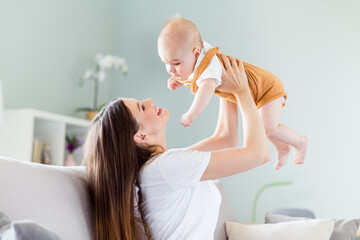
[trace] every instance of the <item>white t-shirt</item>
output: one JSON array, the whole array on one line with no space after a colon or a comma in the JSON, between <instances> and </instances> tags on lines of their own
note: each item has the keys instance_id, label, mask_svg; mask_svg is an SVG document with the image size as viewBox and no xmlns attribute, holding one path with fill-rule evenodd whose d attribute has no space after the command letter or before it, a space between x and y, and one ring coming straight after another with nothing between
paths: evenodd
<instances>
[{"instance_id":1,"label":"white t-shirt","mask_svg":"<svg viewBox=\"0 0 360 240\"><path fill-rule=\"evenodd\" d=\"M200 86L201 81L205 79L214 78L216 79L216 87L217 87L222 84L221 83L222 69L222 65L218 57L215 55L208 66L200 76L196 82L197 86ZM203 48L198 58L194 68L194 72L189 76L189 79L192 79L194 76L194 74L204 57L207 52L212 48L213 48L210 44L204 41L203 42Z\"/></svg>"},{"instance_id":2,"label":"white t-shirt","mask_svg":"<svg viewBox=\"0 0 360 240\"><path fill-rule=\"evenodd\" d=\"M201 177L208 165L211 157L211 152L203 152L184 149L172 149L165 152L156 158L149 164L145 166L140 175L140 183L144 200L142 205L145 213L145 218L150 227L150 231L154 239L158 240L165 239L209 240L214 238L214 232L217 222L221 200L221 196L213 181L200 181Z\"/></svg>"}]
</instances>

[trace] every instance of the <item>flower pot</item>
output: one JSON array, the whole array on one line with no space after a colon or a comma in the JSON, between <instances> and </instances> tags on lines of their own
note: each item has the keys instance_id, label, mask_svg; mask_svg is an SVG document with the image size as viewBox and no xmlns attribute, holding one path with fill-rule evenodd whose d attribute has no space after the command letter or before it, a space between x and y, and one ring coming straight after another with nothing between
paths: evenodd
<instances>
[{"instance_id":1,"label":"flower pot","mask_svg":"<svg viewBox=\"0 0 360 240\"><path fill-rule=\"evenodd\" d=\"M86 114L86 118L87 120L91 120L95 117L98 112L99 111L88 111Z\"/></svg>"},{"instance_id":2,"label":"flower pot","mask_svg":"<svg viewBox=\"0 0 360 240\"><path fill-rule=\"evenodd\" d=\"M68 155L64 163L64 166L75 166L77 165L72 154L68 154Z\"/></svg>"}]
</instances>

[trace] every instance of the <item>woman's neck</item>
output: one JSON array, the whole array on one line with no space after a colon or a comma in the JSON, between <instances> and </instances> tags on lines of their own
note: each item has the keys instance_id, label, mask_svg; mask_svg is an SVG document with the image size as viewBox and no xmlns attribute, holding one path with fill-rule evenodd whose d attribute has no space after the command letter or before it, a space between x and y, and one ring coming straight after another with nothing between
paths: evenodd
<instances>
[{"instance_id":1,"label":"woman's neck","mask_svg":"<svg viewBox=\"0 0 360 240\"><path fill-rule=\"evenodd\" d=\"M163 153L163 152L167 151L167 144L165 139L163 142L162 140L162 143L158 144L159 148L158 146L155 152L155 154Z\"/></svg>"}]
</instances>

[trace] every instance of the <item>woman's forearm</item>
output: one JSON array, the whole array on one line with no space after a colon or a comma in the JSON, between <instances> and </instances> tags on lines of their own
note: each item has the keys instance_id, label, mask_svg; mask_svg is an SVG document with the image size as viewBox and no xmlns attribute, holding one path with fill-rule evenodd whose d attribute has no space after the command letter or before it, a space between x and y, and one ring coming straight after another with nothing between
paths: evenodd
<instances>
[{"instance_id":1,"label":"woman's forearm","mask_svg":"<svg viewBox=\"0 0 360 240\"><path fill-rule=\"evenodd\" d=\"M268 147L267 140L263 124L260 117L249 90L245 90L235 94L239 107L242 113L243 131L244 143L244 147L247 148L253 149L257 152L267 154L270 152Z\"/></svg>"},{"instance_id":2,"label":"woman's forearm","mask_svg":"<svg viewBox=\"0 0 360 240\"><path fill-rule=\"evenodd\" d=\"M227 100L223 98L220 98L220 106L219 111L218 122L215 131L213 135L214 137L222 139L226 143L223 147L223 148L234 147L239 144L238 127L238 107L236 103Z\"/></svg>"},{"instance_id":3,"label":"woman's forearm","mask_svg":"<svg viewBox=\"0 0 360 240\"><path fill-rule=\"evenodd\" d=\"M213 135L187 148L190 150L205 151L210 152L225 148L231 147L230 144L231 144L229 140L223 137L220 137Z\"/></svg>"},{"instance_id":4,"label":"woman's forearm","mask_svg":"<svg viewBox=\"0 0 360 240\"><path fill-rule=\"evenodd\" d=\"M261 165L270 160L270 153L263 125L252 98L250 92L243 91L243 92L235 94L239 106L242 113L244 143L243 147L221 149L212 153L209 165L203 174L200 180L205 180L216 179L234 175L251 169Z\"/></svg>"},{"instance_id":5,"label":"woman's forearm","mask_svg":"<svg viewBox=\"0 0 360 240\"><path fill-rule=\"evenodd\" d=\"M238 115L237 104L229 101L223 98L220 98L218 120L217 124L216 129L213 135L189 147L189 149L195 150L206 151L213 151L225 148L234 147L238 144L239 140L238 133Z\"/></svg>"}]
</instances>

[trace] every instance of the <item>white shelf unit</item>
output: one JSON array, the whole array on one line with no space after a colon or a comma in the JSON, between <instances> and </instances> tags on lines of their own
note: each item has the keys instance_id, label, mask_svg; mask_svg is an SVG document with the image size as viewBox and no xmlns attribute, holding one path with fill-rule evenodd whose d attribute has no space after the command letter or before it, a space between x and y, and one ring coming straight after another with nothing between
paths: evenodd
<instances>
[{"instance_id":1,"label":"white shelf unit","mask_svg":"<svg viewBox=\"0 0 360 240\"><path fill-rule=\"evenodd\" d=\"M90 121L62 115L31 109L10 109L4 111L4 119L3 123L0 127L0 155L6 156L26 161L32 161L33 143L35 139L42 142L46 142L50 143L50 150L52 162L51 165L63 165L67 155L65 138L66 134L70 135L74 134L83 136L85 140L90 125ZM75 161L80 165L82 158L82 154L81 151L74 154Z\"/></svg>"}]
</instances>

